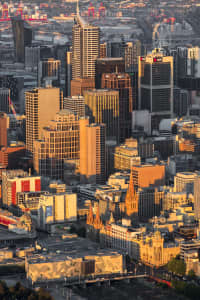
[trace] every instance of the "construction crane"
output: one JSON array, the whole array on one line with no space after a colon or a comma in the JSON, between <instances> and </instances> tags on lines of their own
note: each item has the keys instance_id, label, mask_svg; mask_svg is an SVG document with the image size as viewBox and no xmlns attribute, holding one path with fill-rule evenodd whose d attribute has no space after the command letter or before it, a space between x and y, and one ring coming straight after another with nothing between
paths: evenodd
<instances>
[{"instance_id":1,"label":"construction crane","mask_svg":"<svg viewBox=\"0 0 200 300\"><path fill-rule=\"evenodd\" d=\"M16 13L16 15L21 17L22 20L31 21L38 21L45 22L47 21L47 17L48 16L44 15L41 17L35 17L24 15L23 6L23 4L21 3L19 3ZM7 3L4 3L2 7L2 15L0 19L0 22L11 21L11 17L9 15L9 11Z\"/></svg>"},{"instance_id":2,"label":"construction crane","mask_svg":"<svg viewBox=\"0 0 200 300\"><path fill-rule=\"evenodd\" d=\"M95 13L95 9L93 5L92 4L91 2L90 5L88 8L88 17L90 17L91 13L94 19Z\"/></svg>"},{"instance_id":3,"label":"construction crane","mask_svg":"<svg viewBox=\"0 0 200 300\"><path fill-rule=\"evenodd\" d=\"M105 7L104 7L102 2L101 1L99 8L99 17L102 17L100 16L105 17Z\"/></svg>"},{"instance_id":4,"label":"construction crane","mask_svg":"<svg viewBox=\"0 0 200 300\"><path fill-rule=\"evenodd\" d=\"M16 118L16 114L17 116L16 111L9 95L8 99L9 103L9 106L15 118Z\"/></svg>"}]
</instances>

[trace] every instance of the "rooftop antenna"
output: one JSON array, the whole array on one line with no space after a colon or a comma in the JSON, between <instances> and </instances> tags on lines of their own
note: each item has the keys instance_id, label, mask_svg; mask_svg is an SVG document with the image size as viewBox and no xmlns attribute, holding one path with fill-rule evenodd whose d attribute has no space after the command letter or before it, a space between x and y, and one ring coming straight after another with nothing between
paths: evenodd
<instances>
[{"instance_id":1,"label":"rooftop antenna","mask_svg":"<svg viewBox=\"0 0 200 300\"><path fill-rule=\"evenodd\" d=\"M76 13L78 17L79 15L79 0L77 0L77 4Z\"/></svg>"}]
</instances>

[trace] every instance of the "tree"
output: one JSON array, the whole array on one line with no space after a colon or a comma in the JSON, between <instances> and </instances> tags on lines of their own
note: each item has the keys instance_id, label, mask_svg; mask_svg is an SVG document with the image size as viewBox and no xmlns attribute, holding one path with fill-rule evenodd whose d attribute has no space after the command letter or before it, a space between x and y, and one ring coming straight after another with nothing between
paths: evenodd
<instances>
[{"instance_id":1,"label":"tree","mask_svg":"<svg viewBox=\"0 0 200 300\"><path fill-rule=\"evenodd\" d=\"M179 293L184 293L187 285L186 283L182 281L172 280L172 287L176 289L175 290Z\"/></svg>"},{"instance_id":2,"label":"tree","mask_svg":"<svg viewBox=\"0 0 200 300\"><path fill-rule=\"evenodd\" d=\"M196 277L196 275L193 269L191 269L190 271L189 269L188 276L190 279L195 279Z\"/></svg>"},{"instance_id":3,"label":"tree","mask_svg":"<svg viewBox=\"0 0 200 300\"><path fill-rule=\"evenodd\" d=\"M53 300L53 299L50 294L46 291L44 289L40 288L38 292L38 300Z\"/></svg>"},{"instance_id":4,"label":"tree","mask_svg":"<svg viewBox=\"0 0 200 300\"><path fill-rule=\"evenodd\" d=\"M186 271L186 266L183 260L175 258L172 258L169 262L167 266L169 272L173 272L172 273L180 276L184 276Z\"/></svg>"}]
</instances>

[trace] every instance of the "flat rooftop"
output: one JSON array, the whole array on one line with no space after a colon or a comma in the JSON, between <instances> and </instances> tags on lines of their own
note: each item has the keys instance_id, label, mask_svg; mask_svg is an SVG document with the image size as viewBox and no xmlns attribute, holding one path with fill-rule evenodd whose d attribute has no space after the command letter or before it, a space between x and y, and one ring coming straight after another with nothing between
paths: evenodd
<instances>
[{"instance_id":1,"label":"flat rooftop","mask_svg":"<svg viewBox=\"0 0 200 300\"><path fill-rule=\"evenodd\" d=\"M51 262L62 261L70 260L78 258L83 258L89 256L103 256L120 255L120 252L109 249L100 249L99 244L92 242L88 239L72 236L71 239L69 235L64 239L57 237L53 238L51 237L38 242L38 246L39 244L43 250L41 253L36 253L31 256L27 258L29 263L33 264L43 262Z\"/></svg>"}]
</instances>

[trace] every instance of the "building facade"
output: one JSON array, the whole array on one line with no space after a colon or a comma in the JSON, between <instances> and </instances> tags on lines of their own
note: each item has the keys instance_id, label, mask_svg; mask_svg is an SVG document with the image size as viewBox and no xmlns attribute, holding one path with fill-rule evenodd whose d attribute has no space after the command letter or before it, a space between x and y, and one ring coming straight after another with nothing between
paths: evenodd
<instances>
[{"instance_id":1,"label":"building facade","mask_svg":"<svg viewBox=\"0 0 200 300\"><path fill-rule=\"evenodd\" d=\"M194 184L196 176L197 176L196 173L190 172L180 172L179 174L178 172L174 178L174 188L176 192L186 192L187 194L191 193L192 195L194 192Z\"/></svg>"},{"instance_id":2,"label":"building facade","mask_svg":"<svg viewBox=\"0 0 200 300\"><path fill-rule=\"evenodd\" d=\"M91 122L99 124L103 123L106 124L106 135L107 139L115 139L119 142L119 93L120 92L106 89L98 89L100 90L92 89L94 90L89 90L84 92L85 103L86 107L86 113L90 118Z\"/></svg>"},{"instance_id":3,"label":"building facade","mask_svg":"<svg viewBox=\"0 0 200 300\"><path fill-rule=\"evenodd\" d=\"M125 63L124 58L120 57L105 57L103 58L98 58L96 61L96 70L95 83L95 87L98 89L102 88L101 87L101 82L102 74L105 73L113 73L117 72L121 73L125 72Z\"/></svg>"},{"instance_id":4,"label":"building facade","mask_svg":"<svg viewBox=\"0 0 200 300\"><path fill-rule=\"evenodd\" d=\"M147 237L143 240L141 241L140 246L140 258L143 263L147 265L153 266L157 268L158 268L167 264L171 259L172 258L177 256L180 252L180 248L177 244L173 243L164 243L164 239L161 235L159 231L157 231L151 236L153 237Z\"/></svg>"},{"instance_id":5,"label":"building facade","mask_svg":"<svg viewBox=\"0 0 200 300\"><path fill-rule=\"evenodd\" d=\"M84 91L92 89L96 88L95 87L95 80L92 78L78 78L71 80L71 97L74 96L83 96L84 92Z\"/></svg>"},{"instance_id":6,"label":"building facade","mask_svg":"<svg viewBox=\"0 0 200 300\"><path fill-rule=\"evenodd\" d=\"M76 221L77 219L77 196L76 194L68 193L64 192L66 193L54 194L45 194L41 195L39 202L40 202L39 206L38 224L37 224L39 229L41 229L49 231L52 224L53 224Z\"/></svg>"},{"instance_id":7,"label":"building facade","mask_svg":"<svg viewBox=\"0 0 200 300\"><path fill-rule=\"evenodd\" d=\"M80 130L79 117L68 110L62 110L55 115L53 120L50 122L48 127L43 128L42 133L42 140L38 140L34 142L34 168L37 173L43 176L49 177L53 179L64 179L64 162L68 160L77 162L77 165L79 165L80 150Z\"/></svg>"},{"instance_id":8,"label":"building facade","mask_svg":"<svg viewBox=\"0 0 200 300\"><path fill-rule=\"evenodd\" d=\"M49 121L52 120L56 112L60 111L61 101L60 88L54 88L50 87L48 88L38 88L25 92L26 108L26 144L27 150L33 153L33 145L35 140L41 139L41 135L43 127L48 125Z\"/></svg>"},{"instance_id":9,"label":"building facade","mask_svg":"<svg viewBox=\"0 0 200 300\"><path fill-rule=\"evenodd\" d=\"M95 78L95 60L99 57L100 53L100 34L99 27L88 24L78 13L77 17L75 18L75 22L73 26L72 33L72 79L81 78Z\"/></svg>"},{"instance_id":10,"label":"building facade","mask_svg":"<svg viewBox=\"0 0 200 300\"><path fill-rule=\"evenodd\" d=\"M132 165L138 165L141 163L141 159L138 153L138 143L136 139L129 138L131 139L125 139L125 143L119 146L115 147L114 156L114 169L117 170L121 171L125 170L130 171Z\"/></svg>"},{"instance_id":11,"label":"building facade","mask_svg":"<svg viewBox=\"0 0 200 300\"><path fill-rule=\"evenodd\" d=\"M38 85L39 87L44 86L48 81L51 82L52 86L59 87L60 87L60 81L61 65L61 61L53 58L48 58L50 59L40 61L38 64Z\"/></svg>"},{"instance_id":12,"label":"building facade","mask_svg":"<svg viewBox=\"0 0 200 300\"><path fill-rule=\"evenodd\" d=\"M0 111L2 112L9 113L11 112L10 101L10 90L7 88L0 88Z\"/></svg>"},{"instance_id":13,"label":"building facade","mask_svg":"<svg viewBox=\"0 0 200 300\"><path fill-rule=\"evenodd\" d=\"M7 171L2 172L2 199L3 205L9 207L7 206L16 205L17 203L17 193L19 192L40 191L41 189L41 183L40 176L30 176L25 172L21 170L11 170Z\"/></svg>"},{"instance_id":14,"label":"building facade","mask_svg":"<svg viewBox=\"0 0 200 300\"><path fill-rule=\"evenodd\" d=\"M104 124L89 124L89 120L80 120L80 179L82 183L87 182L92 183L101 184L105 183L106 177L105 142L106 136L106 130Z\"/></svg>"},{"instance_id":15,"label":"building facade","mask_svg":"<svg viewBox=\"0 0 200 300\"><path fill-rule=\"evenodd\" d=\"M119 115L120 137L120 142L123 142L125 138L129 138L131 134L131 123L133 106L132 91L132 87L130 75L126 73L113 73L109 74L105 72L102 76L101 83L101 88L106 89L113 89L119 91Z\"/></svg>"},{"instance_id":16,"label":"building facade","mask_svg":"<svg viewBox=\"0 0 200 300\"><path fill-rule=\"evenodd\" d=\"M155 164L157 165L149 164L144 164L136 166L132 166L131 172L134 185L137 188L142 188L160 186L165 185L165 165L163 164Z\"/></svg>"},{"instance_id":17,"label":"building facade","mask_svg":"<svg viewBox=\"0 0 200 300\"><path fill-rule=\"evenodd\" d=\"M165 56L161 53L159 49L155 49L151 54L144 57L139 56L138 65L138 86L139 108L141 110L148 110L151 115L151 121L152 129L157 129L162 118L169 118L173 116L173 56Z\"/></svg>"},{"instance_id":18,"label":"building facade","mask_svg":"<svg viewBox=\"0 0 200 300\"><path fill-rule=\"evenodd\" d=\"M65 110L66 109L70 110L75 114L76 114L80 117L85 117L85 100L83 96L71 96L73 97L68 97L64 98L63 105Z\"/></svg>"}]
</instances>

